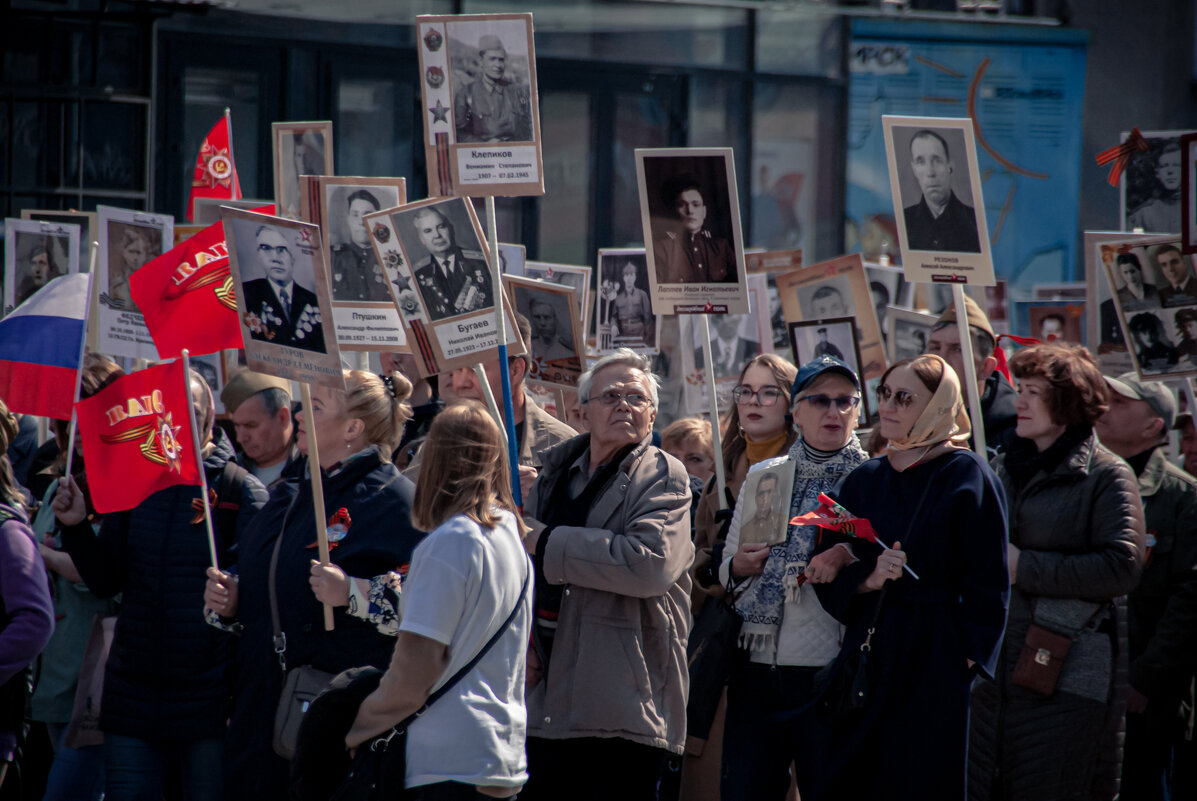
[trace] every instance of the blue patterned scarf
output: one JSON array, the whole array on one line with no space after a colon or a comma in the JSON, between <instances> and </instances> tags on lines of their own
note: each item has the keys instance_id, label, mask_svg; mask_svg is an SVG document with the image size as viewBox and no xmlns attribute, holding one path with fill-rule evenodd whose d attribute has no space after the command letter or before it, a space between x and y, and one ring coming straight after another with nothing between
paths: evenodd
<instances>
[{"instance_id":1,"label":"blue patterned scarf","mask_svg":"<svg viewBox=\"0 0 1197 801\"><path fill-rule=\"evenodd\" d=\"M765 562L763 574L756 578L735 603L736 610L744 619L740 637L740 646L755 653L771 653L776 647L778 632L786 604L799 604L802 594L798 579L803 573L815 547L818 527L789 525L786 541L773 547ZM790 509L790 518L817 508L819 494L832 490L845 476L868 458L854 433L846 446L825 461L817 461L807 456L800 436L785 457L795 462L795 477ZM743 499L737 505L732 526L738 532ZM752 468L771 463L775 460L767 460Z\"/></svg>"}]
</instances>

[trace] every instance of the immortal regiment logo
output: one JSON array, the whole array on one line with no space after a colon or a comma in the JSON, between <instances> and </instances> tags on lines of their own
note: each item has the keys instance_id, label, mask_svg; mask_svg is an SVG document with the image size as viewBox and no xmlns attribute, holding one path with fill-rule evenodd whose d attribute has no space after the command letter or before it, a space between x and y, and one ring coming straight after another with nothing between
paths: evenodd
<instances>
[{"instance_id":1,"label":"immortal regiment logo","mask_svg":"<svg viewBox=\"0 0 1197 801\"><path fill-rule=\"evenodd\" d=\"M132 509L155 492L178 484L197 485L201 482L194 450L188 446L193 440L190 422L190 386L182 359L148 368L122 377L95 395L76 404L83 449L89 454L86 467L96 511L104 513Z\"/></svg>"}]
</instances>

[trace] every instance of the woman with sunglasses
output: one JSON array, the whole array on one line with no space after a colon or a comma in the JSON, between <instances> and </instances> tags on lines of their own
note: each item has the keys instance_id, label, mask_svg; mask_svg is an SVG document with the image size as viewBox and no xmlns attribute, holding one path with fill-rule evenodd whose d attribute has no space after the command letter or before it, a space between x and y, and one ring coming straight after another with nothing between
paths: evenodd
<instances>
[{"instance_id":1,"label":"woman with sunglasses","mask_svg":"<svg viewBox=\"0 0 1197 801\"><path fill-rule=\"evenodd\" d=\"M749 468L758 462L786 454L796 437L789 411L789 392L796 374L795 366L778 355L768 353L755 356L746 364L732 393L733 404L722 440L727 510L720 512L717 483L713 476L708 482L698 502L694 525L696 555L692 573L694 581L691 597L693 611L697 615L709 595L723 597L726 584L719 576L731 513ZM693 801L718 800L721 771L721 747L726 700L720 699L710 732L688 732L687 754L683 769L682 796Z\"/></svg>"},{"instance_id":2,"label":"woman with sunglasses","mask_svg":"<svg viewBox=\"0 0 1197 801\"><path fill-rule=\"evenodd\" d=\"M818 589L822 603L847 625L840 656L829 673L833 674L868 641L874 694L862 716L852 722L821 715L828 755L811 798L951 800L964 798L970 683L977 672L992 676L1003 631L1007 600L1005 499L998 481L984 459L966 448L971 429L956 374L939 355L925 355L896 362L883 376L878 391L881 434L888 439L887 455L868 461L848 475L835 497L853 516L869 519L882 546L858 539L851 542L859 561L843 568L834 583Z\"/></svg>"},{"instance_id":3,"label":"woman with sunglasses","mask_svg":"<svg viewBox=\"0 0 1197 801\"><path fill-rule=\"evenodd\" d=\"M1109 406L1109 387L1089 353L1081 346L1045 344L1022 349L1009 363L1018 384L1016 437L995 465L1010 504L1009 582L1012 586L1007 634L994 680L976 683L969 755L970 796L979 799L1113 799L1119 793L1124 705L1127 687L1125 595L1137 586L1145 557L1145 528L1138 481L1131 467L1100 444L1092 426ZM1062 666L1054 685L1034 681L1033 671L1058 661ZM1069 644L1065 651L1051 643L1052 636ZM1132 795L1124 785L1121 797L1152 797ZM1167 503L1157 494L1148 503Z\"/></svg>"},{"instance_id":4,"label":"woman with sunglasses","mask_svg":"<svg viewBox=\"0 0 1197 801\"><path fill-rule=\"evenodd\" d=\"M841 566L854 559L848 548L832 548L815 557L818 531L815 527L787 525L785 540L775 545L740 541L754 521L746 520L742 497L730 527L719 578L732 587L736 610L743 618L740 643L748 657L733 668L729 684L723 752L722 799L773 801L785 798L791 783L791 768L802 798L809 798L810 782L821 760L821 746L808 716L794 714L814 700L813 681L818 670L831 662L838 652L843 626L825 611L809 585L832 580ZM785 520L817 508L820 493L830 492L842 478L867 459L856 435L861 400L859 379L845 363L828 355L803 365L792 384L790 409L797 437L785 456L794 463L795 473ZM757 507L761 504L760 489L767 486L764 478L755 483Z\"/></svg>"}]
</instances>

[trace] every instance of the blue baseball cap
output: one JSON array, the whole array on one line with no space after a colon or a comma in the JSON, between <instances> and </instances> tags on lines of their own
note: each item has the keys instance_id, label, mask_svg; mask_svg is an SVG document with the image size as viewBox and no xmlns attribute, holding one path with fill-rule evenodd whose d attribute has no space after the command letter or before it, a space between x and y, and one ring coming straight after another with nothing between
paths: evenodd
<instances>
[{"instance_id":1,"label":"blue baseball cap","mask_svg":"<svg viewBox=\"0 0 1197 801\"><path fill-rule=\"evenodd\" d=\"M848 379L859 392L860 384L858 377L846 363L839 359L828 355L825 355L808 362L800 367L792 387L791 398L795 397L804 389L821 376L829 372L842 375Z\"/></svg>"}]
</instances>

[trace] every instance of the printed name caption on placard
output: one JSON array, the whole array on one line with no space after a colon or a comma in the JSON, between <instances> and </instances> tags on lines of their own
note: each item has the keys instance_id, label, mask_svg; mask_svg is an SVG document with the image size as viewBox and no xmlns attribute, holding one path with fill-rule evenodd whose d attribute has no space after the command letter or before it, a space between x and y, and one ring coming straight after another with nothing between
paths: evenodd
<instances>
[{"instance_id":1,"label":"printed name caption on placard","mask_svg":"<svg viewBox=\"0 0 1197 801\"><path fill-rule=\"evenodd\" d=\"M518 184L538 181L538 163L535 145L521 145L496 148L461 147L456 150L458 165L458 180L461 185L505 183Z\"/></svg>"},{"instance_id":2,"label":"printed name caption on placard","mask_svg":"<svg viewBox=\"0 0 1197 801\"><path fill-rule=\"evenodd\" d=\"M406 341L395 313L386 311L374 312L358 309L339 309L334 307L333 312L338 342L342 344L365 345L403 345Z\"/></svg>"}]
</instances>

